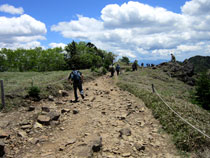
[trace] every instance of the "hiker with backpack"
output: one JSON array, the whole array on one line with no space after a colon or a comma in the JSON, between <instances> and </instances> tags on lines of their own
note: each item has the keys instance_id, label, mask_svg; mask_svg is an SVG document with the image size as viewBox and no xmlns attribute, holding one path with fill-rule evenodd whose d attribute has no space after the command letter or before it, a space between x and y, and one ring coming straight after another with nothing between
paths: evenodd
<instances>
[{"instance_id":1,"label":"hiker with backpack","mask_svg":"<svg viewBox=\"0 0 210 158\"><path fill-rule=\"evenodd\" d=\"M83 100L84 98L84 94L82 86L83 80L83 76L81 72L77 70L73 67L73 70L70 74L68 78L68 79L72 85L73 82L73 87L74 91L75 101L73 102L77 102L78 100L77 92L77 88L79 89L81 97L82 97Z\"/></svg>"},{"instance_id":2,"label":"hiker with backpack","mask_svg":"<svg viewBox=\"0 0 210 158\"><path fill-rule=\"evenodd\" d=\"M119 63L118 65L117 63L115 70L116 68L117 74L118 75L119 75L120 69Z\"/></svg>"},{"instance_id":3,"label":"hiker with backpack","mask_svg":"<svg viewBox=\"0 0 210 158\"><path fill-rule=\"evenodd\" d=\"M113 65L113 63L111 67L110 66L111 77L115 76L114 75L115 69Z\"/></svg>"}]
</instances>

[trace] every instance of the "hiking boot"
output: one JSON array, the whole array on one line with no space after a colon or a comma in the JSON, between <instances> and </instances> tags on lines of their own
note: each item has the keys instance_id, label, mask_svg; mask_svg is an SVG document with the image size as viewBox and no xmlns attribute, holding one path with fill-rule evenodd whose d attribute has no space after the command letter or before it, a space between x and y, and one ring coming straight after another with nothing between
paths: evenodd
<instances>
[{"instance_id":1,"label":"hiking boot","mask_svg":"<svg viewBox=\"0 0 210 158\"><path fill-rule=\"evenodd\" d=\"M81 95L82 99L84 99L84 95Z\"/></svg>"}]
</instances>

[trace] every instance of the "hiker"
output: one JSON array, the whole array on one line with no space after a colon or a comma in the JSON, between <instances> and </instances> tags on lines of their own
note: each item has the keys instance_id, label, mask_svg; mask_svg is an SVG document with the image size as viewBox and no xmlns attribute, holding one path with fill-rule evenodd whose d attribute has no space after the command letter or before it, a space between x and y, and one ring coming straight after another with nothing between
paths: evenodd
<instances>
[{"instance_id":1,"label":"hiker","mask_svg":"<svg viewBox=\"0 0 210 158\"><path fill-rule=\"evenodd\" d=\"M111 67L110 66L111 77L115 76L114 75L115 69L113 65L113 63Z\"/></svg>"},{"instance_id":2,"label":"hiker","mask_svg":"<svg viewBox=\"0 0 210 158\"><path fill-rule=\"evenodd\" d=\"M82 87L83 80L83 76L81 72L75 69L77 68L73 67L73 70L70 74L68 78L69 82L70 80L71 85L73 81L73 85L75 100L74 102L77 102L78 100L77 92L77 88L79 89L81 97L82 97L83 100L84 98L84 93Z\"/></svg>"},{"instance_id":3,"label":"hiker","mask_svg":"<svg viewBox=\"0 0 210 158\"><path fill-rule=\"evenodd\" d=\"M144 67L144 63L141 63L141 67L143 68Z\"/></svg>"},{"instance_id":4,"label":"hiker","mask_svg":"<svg viewBox=\"0 0 210 158\"><path fill-rule=\"evenodd\" d=\"M116 67L117 68L115 68L117 72L117 75L119 75L120 69L120 67L118 63Z\"/></svg>"},{"instance_id":5,"label":"hiker","mask_svg":"<svg viewBox=\"0 0 210 158\"><path fill-rule=\"evenodd\" d=\"M133 71L137 71L137 60L135 60L135 61L132 65L132 69Z\"/></svg>"},{"instance_id":6,"label":"hiker","mask_svg":"<svg viewBox=\"0 0 210 158\"><path fill-rule=\"evenodd\" d=\"M176 59L174 55L172 53L171 55L171 62L176 62Z\"/></svg>"}]
</instances>

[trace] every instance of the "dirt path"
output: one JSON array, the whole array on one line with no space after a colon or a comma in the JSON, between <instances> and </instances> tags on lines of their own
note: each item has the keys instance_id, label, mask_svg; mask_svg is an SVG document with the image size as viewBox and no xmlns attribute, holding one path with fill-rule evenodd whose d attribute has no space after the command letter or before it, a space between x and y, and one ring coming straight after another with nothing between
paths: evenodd
<instances>
[{"instance_id":1,"label":"dirt path","mask_svg":"<svg viewBox=\"0 0 210 158\"><path fill-rule=\"evenodd\" d=\"M145 106L143 102L127 92L121 90L113 84L113 80L106 76L103 76L91 82L83 84L86 96L85 100L81 100L77 103L71 103L68 101L74 97L72 93L67 97L55 98L55 101L43 101L36 105L34 110L28 112L26 108L22 108L17 112L5 115L1 114L2 120L0 124L0 127L6 132L7 138L4 138L6 155L4 157L27 158L78 158L82 157L87 158L91 157L98 158L119 158L123 157L136 158L142 157L155 158L171 158L177 157L177 151L167 135L161 132L161 127L157 120L154 119L150 111ZM54 121L50 121L45 118L46 123L50 123L50 125L44 125L37 122L37 117L43 113L47 116L54 117L60 115L59 119L55 117Z\"/></svg>"}]
</instances>

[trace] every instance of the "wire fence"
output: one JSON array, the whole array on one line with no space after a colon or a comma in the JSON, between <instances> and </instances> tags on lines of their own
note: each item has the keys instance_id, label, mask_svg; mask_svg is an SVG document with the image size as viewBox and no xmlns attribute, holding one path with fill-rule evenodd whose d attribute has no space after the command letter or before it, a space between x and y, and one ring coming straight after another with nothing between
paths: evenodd
<instances>
[{"instance_id":1,"label":"wire fence","mask_svg":"<svg viewBox=\"0 0 210 158\"><path fill-rule=\"evenodd\" d=\"M184 122L200 133L204 136L210 139L210 136L209 136L198 128L196 127L185 119L177 112L172 108L171 109L171 105L170 107L167 102L164 101L164 100L155 88L153 83L152 85L152 89L153 93L155 93L166 106L175 114Z\"/></svg>"},{"instance_id":2,"label":"wire fence","mask_svg":"<svg viewBox=\"0 0 210 158\"><path fill-rule=\"evenodd\" d=\"M1 93L0 97L1 101L0 103L3 109L4 107L5 109L5 96L7 95L11 95L11 93L13 94L18 93L25 90L25 88L30 86L33 85L34 80L35 81L33 77L31 78L33 79L30 79L25 82L23 82L24 86L20 86L19 84L10 84L12 83L7 84L7 83L3 81L5 80L0 80L0 95ZM62 77L61 79L51 82L46 83L42 83L40 84L39 82L39 87L47 86L52 85L54 85L62 82L63 81L69 79L66 77L68 75L65 75L65 77ZM14 90L10 90L10 92L5 93L5 87L9 88L10 89L14 88L12 89Z\"/></svg>"}]
</instances>

